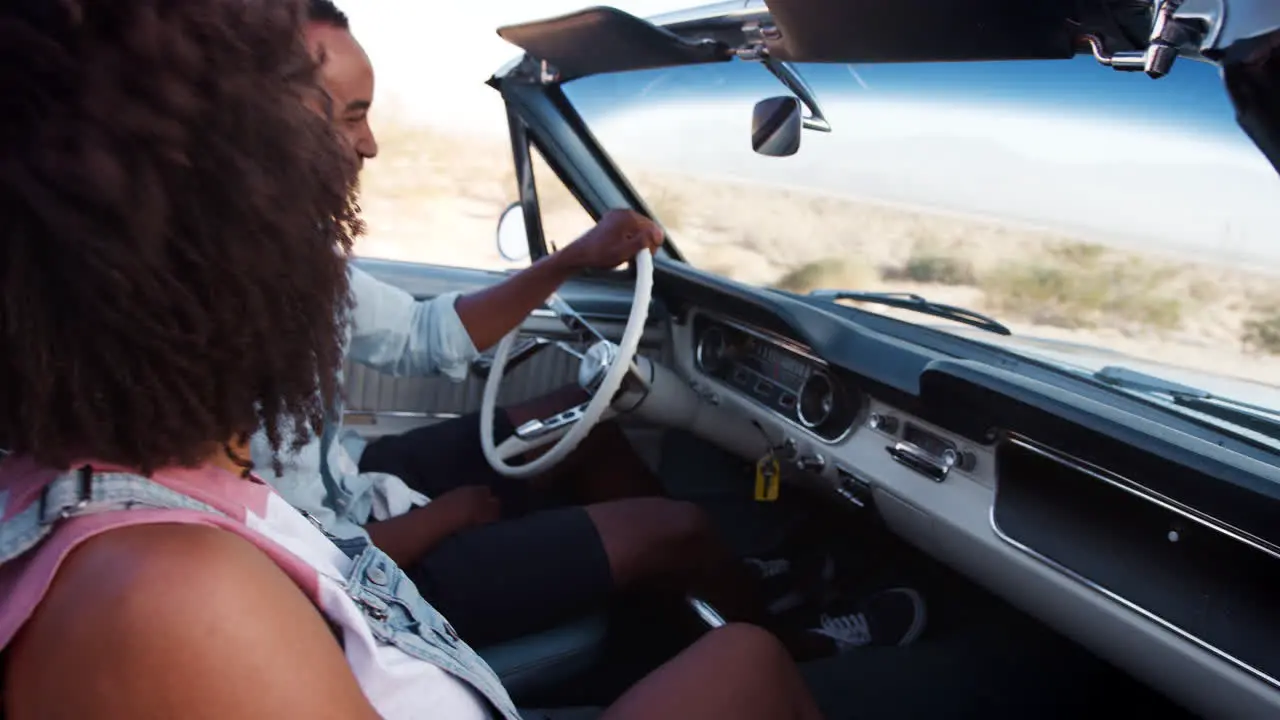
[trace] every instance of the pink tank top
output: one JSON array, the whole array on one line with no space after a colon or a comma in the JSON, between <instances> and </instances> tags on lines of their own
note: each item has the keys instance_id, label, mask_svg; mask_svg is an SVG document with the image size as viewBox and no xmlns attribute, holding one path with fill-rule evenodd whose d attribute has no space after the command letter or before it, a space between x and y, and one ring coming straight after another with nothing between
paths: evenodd
<instances>
[{"instance_id":1,"label":"pink tank top","mask_svg":"<svg viewBox=\"0 0 1280 720\"><path fill-rule=\"evenodd\" d=\"M0 652L9 645L42 600L64 559L77 545L101 533L128 526L160 522L181 522L217 527L246 539L268 555L306 594L339 634L348 664L372 705L383 718L438 717L460 720L481 720L495 716L489 702L466 681L375 636L365 615L348 592L352 560L318 528L261 481L247 481L220 468L172 469L153 474L149 483L189 500L190 509L173 508L104 510L57 521L52 532L36 546L0 567ZM0 551L15 545L15 531L36 512L58 472L11 458L0 463ZM94 476L117 474L127 480L128 472L94 463ZM510 716L509 698L500 714Z\"/></svg>"}]
</instances>

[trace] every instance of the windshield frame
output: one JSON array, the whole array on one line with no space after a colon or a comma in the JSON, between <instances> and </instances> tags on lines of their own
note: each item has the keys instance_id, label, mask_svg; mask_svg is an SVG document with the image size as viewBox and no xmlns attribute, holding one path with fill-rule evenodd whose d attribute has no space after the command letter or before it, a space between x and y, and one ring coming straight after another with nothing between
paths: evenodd
<instances>
[{"instance_id":1,"label":"windshield frame","mask_svg":"<svg viewBox=\"0 0 1280 720\"><path fill-rule=\"evenodd\" d=\"M566 188L575 195L592 218L597 220L611 209L632 209L658 222L657 218L591 131L587 123L564 94L561 83L544 84L514 71L495 82L506 104L512 123L521 122L529 138ZM659 257L687 262L667 233L658 251ZM535 259L548 253L546 238L538 238L540 247L532 248Z\"/></svg>"}]
</instances>

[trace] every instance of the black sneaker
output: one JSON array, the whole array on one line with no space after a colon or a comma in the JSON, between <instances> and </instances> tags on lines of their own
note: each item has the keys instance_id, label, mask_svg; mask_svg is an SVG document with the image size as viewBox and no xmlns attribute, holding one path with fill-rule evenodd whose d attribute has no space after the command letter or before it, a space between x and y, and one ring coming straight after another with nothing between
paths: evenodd
<instances>
[{"instance_id":1,"label":"black sneaker","mask_svg":"<svg viewBox=\"0 0 1280 720\"><path fill-rule=\"evenodd\" d=\"M907 588L892 588L875 593L861 602L853 612L843 613L826 613L820 616L818 627L810 628L811 632L827 637L835 643L838 653L865 646L903 646L914 642L922 633L926 624L926 606L923 598L917 591Z\"/></svg>"}]
</instances>

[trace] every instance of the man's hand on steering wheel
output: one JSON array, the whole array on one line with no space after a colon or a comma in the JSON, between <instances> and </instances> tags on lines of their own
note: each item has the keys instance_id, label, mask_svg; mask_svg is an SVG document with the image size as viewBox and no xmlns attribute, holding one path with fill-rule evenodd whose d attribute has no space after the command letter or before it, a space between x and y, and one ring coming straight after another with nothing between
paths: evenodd
<instances>
[{"instance_id":1,"label":"man's hand on steering wheel","mask_svg":"<svg viewBox=\"0 0 1280 720\"><path fill-rule=\"evenodd\" d=\"M590 326L570 305L552 292L546 303L570 329L584 338L595 337L595 341L585 354L568 350L580 359L579 385L592 396L588 402L550 417L530 421L515 429L515 433L498 444L493 433L499 387L520 328L509 331L495 349L482 396L480 429L482 449L487 461L498 473L508 477L532 477L553 466L565 457L608 412L627 375L634 375L642 386L647 382L634 363L649 311L653 288L654 252L665 238L661 228L637 212L615 210L606 214L594 228L560 253L572 267L611 269L630 259L635 263L635 290L630 311L620 339L616 344ZM521 465L512 465L509 461L545 445L551 445L546 452Z\"/></svg>"},{"instance_id":2,"label":"man's hand on steering wheel","mask_svg":"<svg viewBox=\"0 0 1280 720\"><path fill-rule=\"evenodd\" d=\"M641 214L629 209L619 210L615 209L607 212L594 227L561 251L570 256L572 264L577 267L595 269L611 269L631 260L642 250L647 249L652 253L663 244L665 234L661 227Z\"/></svg>"}]
</instances>

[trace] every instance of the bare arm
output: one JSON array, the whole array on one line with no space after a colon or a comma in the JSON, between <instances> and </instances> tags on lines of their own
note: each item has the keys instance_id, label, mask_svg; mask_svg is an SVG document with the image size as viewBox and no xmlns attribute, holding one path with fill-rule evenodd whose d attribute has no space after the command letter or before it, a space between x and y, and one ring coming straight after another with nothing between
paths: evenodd
<instances>
[{"instance_id":1,"label":"bare arm","mask_svg":"<svg viewBox=\"0 0 1280 720\"><path fill-rule=\"evenodd\" d=\"M449 527L431 518L431 505L415 508L402 515L370 523L364 526L373 544L384 552L400 567L407 568L449 536L459 531L462 527Z\"/></svg>"},{"instance_id":2,"label":"bare arm","mask_svg":"<svg viewBox=\"0 0 1280 720\"><path fill-rule=\"evenodd\" d=\"M520 324L533 310L541 305L567 280L582 267L574 261L571 245L566 249L543 258L524 270L497 284L476 292L459 297L455 304L455 309L476 348L482 352L495 345L513 328Z\"/></svg>"},{"instance_id":3,"label":"bare arm","mask_svg":"<svg viewBox=\"0 0 1280 720\"><path fill-rule=\"evenodd\" d=\"M374 544L403 568L408 567L433 549L446 538L465 529L496 520L500 513L500 503L486 486L464 486L442 494L425 506L396 517L367 524L365 528Z\"/></svg>"},{"instance_id":4,"label":"bare arm","mask_svg":"<svg viewBox=\"0 0 1280 720\"><path fill-rule=\"evenodd\" d=\"M249 543L229 533L203 526L149 525L112 531L89 541L72 553L56 578L44 603L12 646L4 685L12 718L75 718L79 720L196 718L249 720L294 717L374 720L378 716L360 690L335 639L317 609L274 563Z\"/></svg>"},{"instance_id":5,"label":"bare arm","mask_svg":"<svg viewBox=\"0 0 1280 720\"><path fill-rule=\"evenodd\" d=\"M483 351L495 345L574 274L586 268L611 269L632 258L643 249L655 250L664 240L664 233L656 224L639 214L629 210L614 210L606 214L594 228L562 250L544 258L499 284L456 299L455 308L476 349Z\"/></svg>"}]
</instances>

